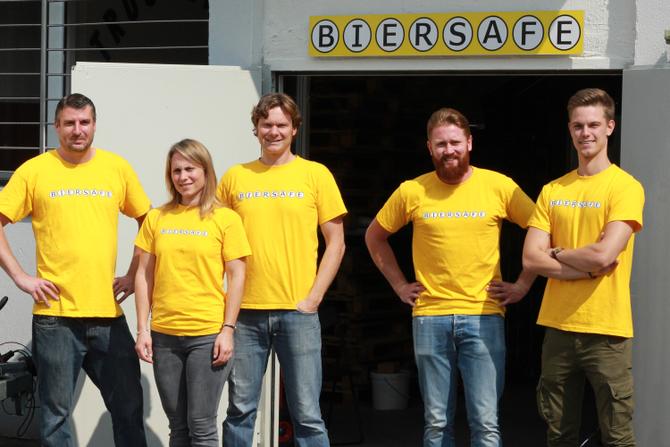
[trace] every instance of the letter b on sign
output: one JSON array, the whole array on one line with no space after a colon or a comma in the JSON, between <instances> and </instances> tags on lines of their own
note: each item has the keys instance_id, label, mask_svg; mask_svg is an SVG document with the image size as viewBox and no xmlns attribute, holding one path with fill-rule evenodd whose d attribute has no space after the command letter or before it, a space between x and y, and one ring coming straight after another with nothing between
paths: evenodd
<instances>
[{"instance_id":1,"label":"letter b on sign","mask_svg":"<svg viewBox=\"0 0 670 447\"><path fill-rule=\"evenodd\" d=\"M316 50L323 53L327 53L333 50L338 43L339 39L339 31L335 23L329 20L322 20L317 23L312 30L311 41L312 39L312 44Z\"/></svg>"}]
</instances>

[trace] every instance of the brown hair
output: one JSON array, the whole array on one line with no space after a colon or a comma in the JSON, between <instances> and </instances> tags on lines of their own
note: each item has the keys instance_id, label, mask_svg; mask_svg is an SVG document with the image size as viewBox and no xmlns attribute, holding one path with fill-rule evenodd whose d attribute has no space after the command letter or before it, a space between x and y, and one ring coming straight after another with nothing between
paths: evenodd
<instances>
[{"instance_id":1,"label":"brown hair","mask_svg":"<svg viewBox=\"0 0 670 447\"><path fill-rule=\"evenodd\" d=\"M82 94L78 93L73 93L62 98L58 103L55 110L55 122L57 123L59 119L61 113L64 108L67 107L73 108L79 110L83 109L86 107L90 106L92 110L92 116L94 123L96 120L96 109L94 104L91 99Z\"/></svg>"},{"instance_id":2,"label":"brown hair","mask_svg":"<svg viewBox=\"0 0 670 447\"><path fill-rule=\"evenodd\" d=\"M294 129L298 129L302 122L302 117L295 101L290 96L283 93L270 93L261 97L257 105L252 109L251 118L254 128L254 134L256 134L256 129L261 118L267 118L270 110L278 106L284 113L290 117Z\"/></svg>"},{"instance_id":3,"label":"brown hair","mask_svg":"<svg viewBox=\"0 0 670 447\"><path fill-rule=\"evenodd\" d=\"M615 105L614 101L608 93L601 89L595 88L588 88L577 91L570 99L567 104L568 119L570 120L573 110L579 107L599 105L603 107L605 117L608 121L614 119L615 111Z\"/></svg>"},{"instance_id":4,"label":"brown hair","mask_svg":"<svg viewBox=\"0 0 670 447\"><path fill-rule=\"evenodd\" d=\"M471 135L468 119L460 112L451 108L441 108L433 113L430 117L427 123L427 138L430 139L431 132L435 128L444 125L454 125L463 130L468 139Z\"/></svg>"},{"instance_id":5,"label":"brown hair","mask_svg":"<svg viewBox=\"0 0 670 447\"><path fill-rule=\"evenodd\" d=\"M165 174L166 186L171 198L167 203L162 206L166 209L172 209L181 203L181 196L175 187L172 179L171 164L173 155L177 153L198 166L202 167L205 177L205 185L202 192L199 205L201 218L204 218L221 205L219 201L216 197L216 175L210 153L204 145L198 141L191 139L185 139L173 144L167 155Z\"/></svg>"}]
</instances>

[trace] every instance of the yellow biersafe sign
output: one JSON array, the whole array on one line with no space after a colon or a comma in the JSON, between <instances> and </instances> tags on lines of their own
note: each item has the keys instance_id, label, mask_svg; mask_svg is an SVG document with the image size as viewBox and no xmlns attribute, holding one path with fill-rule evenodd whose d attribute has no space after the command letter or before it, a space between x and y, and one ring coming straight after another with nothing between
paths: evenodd
<instances>
[{"instance_id":1,"label":"yellow biersafe sign","mask_svg":"<svg viewBox=\"0 0 670 447\"><path fill-rule=\"evenodd\" d=\"M483 12L416 14L382 14L351 16L310 16L309 55L315 57L357 57L478 56L521 55L580 55L583 50L583 36L584 10L560 11Z\"/></svg>"}]
</instances>

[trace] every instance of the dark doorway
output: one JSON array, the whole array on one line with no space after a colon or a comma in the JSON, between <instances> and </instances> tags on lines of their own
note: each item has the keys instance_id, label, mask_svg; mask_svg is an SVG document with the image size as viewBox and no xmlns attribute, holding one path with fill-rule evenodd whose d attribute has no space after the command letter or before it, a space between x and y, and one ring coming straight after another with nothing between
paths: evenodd
<instances>
[{"instance_id":1,"label":"dark doorway","mask_svg":"<svg viewBox=\"0 0 670 447\"><path fill-rule=\"evenodd\" d=\"M369 408L371 400L370 372L380 367L415 371L411 340L411 310L400 302L370 259L363 241L364 230L393 190L403 181L433 170L426 146L426 121L432 112L441 107L453 107L464 113L471 122L473 138L472 164L501 172L513 178L532 199L536 198L543 184L577 166L567 130L566 102L574 92L585 87L602 87L614 97L620 114L622 72L572 72L563 73L500 73L391 74L346 75L342 74L282 75L284 91L301 99L306 117L306 125L302 132L307 141L305 157L324 163L335 175L349 211L345 224L347 251L341 269L321 309L324 315L324 400L330 403L334 398L344 408L354 400ZM500 408L505 445L535 446L544 444L544 427L535 410L534 388L539 376L543 330L535 324L545 282L539 278L525 299L508 309L506 317L507 357L506 391ZM525 232L512 225L504 225L501 240L502 271L504 279L514 281L520 270L520 257ZM392 237L391 242L407 278L412 278L410 231L409 226ZM421 416L418 388L413 381L409 411L419 420L414 445L420 444ZM616 131L610 142L610 159L619 163L619 135ZM466 445L467 434L459 427L459 445ZM584 431L590 431L596 422L585 417ZM354 413L345 409L343 418L351 420ZM466 427L463 408L458 416ZM408 424L407 419L399 415L399 424ZM386 433L394 425L389 418Z\"/></svg>"}]
</instances>

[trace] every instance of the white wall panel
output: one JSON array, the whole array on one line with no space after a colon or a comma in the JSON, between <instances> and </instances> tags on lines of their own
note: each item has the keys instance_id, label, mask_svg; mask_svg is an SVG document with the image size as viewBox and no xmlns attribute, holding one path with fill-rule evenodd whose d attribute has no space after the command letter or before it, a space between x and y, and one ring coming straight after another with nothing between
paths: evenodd
<instances>
[{"instance_id":1,"label":"white wall panel","mask_svg":"<svg viewBox=\"0 0 670 447\"><path fill-rule=\"evenodd\" d=\"M126 64L78 63L73 70L72 91L88 95L95 102L98 114L95 146L110 150L126 158L134 167L154 206L162 204L167 199L164 177L165 158L170 145L183 138L194 138L204 143L212 154L219 178L232 164L248 161L258 156L258 143L252 133L250 113L259 96L259 79L254 73L234 67ZM80 374L80 393L74 415L77 436L80 445L99 446L112 446L111 423L97 390L88 379L83 381ZM150 365L142 363L142 381L145 397L145 421L150 446L166 446L168 434L167 421L160 404ZM123 274L128 266L137 226L132 219L120 218L117 274ZM123 305L132 333L136 328L134 302L131 297ZM224 419L227 400L223 397L218 419Z\"/></svg>"}]
</instances>

